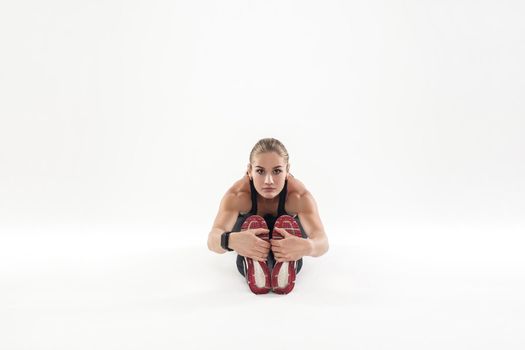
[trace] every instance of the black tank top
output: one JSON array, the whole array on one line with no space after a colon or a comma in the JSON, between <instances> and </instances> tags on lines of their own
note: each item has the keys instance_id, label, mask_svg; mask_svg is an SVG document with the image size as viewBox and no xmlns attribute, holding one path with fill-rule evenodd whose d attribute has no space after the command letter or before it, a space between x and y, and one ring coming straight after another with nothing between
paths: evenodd
<instances>
[{"instance_id":1,"label":"black tank top","mask_svg":"<svg viewBox=\"0 0 525 350\"><path fill-rule=\"evenodd\" d=\"M277 218L283 215L289 215L293 217L297 222L300 228L303 239L308 237L303 228L300 220L299 215L292 215L288 214L285 210L285 203L287 192L287 180L285 180L285 184L282 190L279 195L278 212L276 217L271 214L266 214L264 218L271 232L272 231ZM257 215L257 192L255 188L252 180L250 180L251 198L252 202L252 206L249 212L243 213L239 213L238 217L231 231L236 232L240 231L243 223L249 215ZM271 239L271 233L270 234Z\"/></svg>"}]
</instances>

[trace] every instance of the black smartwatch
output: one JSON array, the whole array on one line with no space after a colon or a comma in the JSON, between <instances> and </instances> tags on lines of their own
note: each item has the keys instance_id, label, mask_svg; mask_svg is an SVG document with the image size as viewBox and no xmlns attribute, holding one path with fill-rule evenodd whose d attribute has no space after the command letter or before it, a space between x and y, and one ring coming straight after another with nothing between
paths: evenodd
<instances>
[{"instance_id":1,"label":"black smartwatch","mask_svg":"<svg viewBox=\"0 0 525 350\"><path fill-rule=\"evenodd\" d=\"M233 249L230 249L229 246L229 239L230 233L233 231L228 231L223 233L222 232L221 239L221 247L226 250L229 251L233 251Z\"/></svg>"}]
</instances>

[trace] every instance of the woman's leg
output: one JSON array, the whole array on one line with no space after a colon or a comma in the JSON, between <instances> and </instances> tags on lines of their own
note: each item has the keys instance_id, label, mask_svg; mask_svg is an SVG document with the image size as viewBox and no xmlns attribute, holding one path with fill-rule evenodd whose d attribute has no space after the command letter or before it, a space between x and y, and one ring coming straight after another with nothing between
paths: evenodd
<instances>
[{"instance_id":1,"label":"woman's leg","mask_svg":"<svg viewBox=\"0 0 525 350\"><path fill-rule=\"evenodd\" d=\"M246 278L246 280L251 291L256 294L267 294L271 289L271 273L269 269L267 261L262 261L254 260L248 257L241 257L243 266L241 270L239 263L239 257L237 260L237 266L239 270ZM255 215L250 215L244 222L241 227L241 231L260 228L267 228L267 224L261 216ZM269 241L269 233L258 234L259 238Z\"/></svg>"},{"instance_id":2,"label":"woman's leg","mask_svg":"<svg viewBox=\"0 0 525 350\"><path fill-rule=\"evenodd\" d=\"M234 232L239 232L241 229L243 223L245 222L249 215L247 214L240 214L237 219L231 231ZM238 254L237 253L236 264L237 268L240 274L245 277L245 270L244 257Z\"/></svg>"},{"instance_id":3,"label":"woman's leg","mask_svg":"<svg viewBox=\"0 0 525 350\"><path fill-rule=\"evenodd\" d=\"M297 273L302 268L302 258L296 261L277 262L273 267L271 275L272 291L279 294L287 294L293 290ZM297 221L290 215L282 215L275 221L275 227L284 229L289 233L298 237L304 238L305 234L301 231L301 227ZM276 240L285 238L281 234L273 230L272 235L272 239Z\"/></svg>"},{"instance_id":4,"label":"woman's leg","mask_svg":"<svg viewBox=\"0 0 525 350\"><path fill-rule=\"evenodd\" d=\"M304 229L301 223L299 216L295 216L294 219L297 223L299 227L301 234L302 238L308 238L308 236L304 230ZM297 274L300 271L303 265L303 258L302 258L298 260L296 266Z\"/></svg>"}]
</instances>

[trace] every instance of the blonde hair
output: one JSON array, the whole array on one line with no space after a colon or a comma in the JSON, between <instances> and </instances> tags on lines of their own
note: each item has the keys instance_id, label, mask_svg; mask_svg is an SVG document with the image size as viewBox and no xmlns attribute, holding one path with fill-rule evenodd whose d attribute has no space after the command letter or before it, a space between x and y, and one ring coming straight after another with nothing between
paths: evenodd
<instances>
[{"instance_id":1,"label":"blonde hair","mask_svg":"<svg viewBox=\"0 0 525 350\"><path fill-rule=\"evenodd\" d=\"M279 156L283 157L286 165L286 169L288 173L289 167L289 155L287 150L283 143L278 140L274 138L265 138L259 140L251 150L249 160L251 165L255 156L262 153L273 152L277 153Z\"/></svg>"}]
</instances>

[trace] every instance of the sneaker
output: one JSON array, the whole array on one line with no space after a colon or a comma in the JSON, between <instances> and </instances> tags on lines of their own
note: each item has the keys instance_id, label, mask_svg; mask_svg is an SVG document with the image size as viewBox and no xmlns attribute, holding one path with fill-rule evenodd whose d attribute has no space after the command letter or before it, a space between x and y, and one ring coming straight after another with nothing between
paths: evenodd
<instances>
[{"instance_id":1,"label":"sneaker","mask_svg":"<svg viewBox=\"0 0 525 350\"><path fill-rule=\"evenodd\" d=\"M293 290L295 284L296 274L296 261L291 261L287 262L276 262L275 266L273 267L271 275L272 291L278 294L287 294ZM303 238L298 224L292 216L288 215L282 215L276 220L274 227L282 228L291 234ZM285 238L281 234L274 230L272 232L272 239L276 240Z\"/></svg>"},{"instance_id":2,"label":"sneaker","mask_svg":"<svg viewBox=\"0 0 525 350\"><path fill-rule=\"evenodd\" d=\"M256 294L266 294L271 290L270 271L266 261L258 261L247 257L243 257L245 260L245 274L246 280L251 291ZM241 232L250 229L264 228L268 229L266 222L261 216L255 215L251 215L242 223ZM260 238L268 242L269 242L269 232L256 235Z\"/></svg>"}]
</instances>

